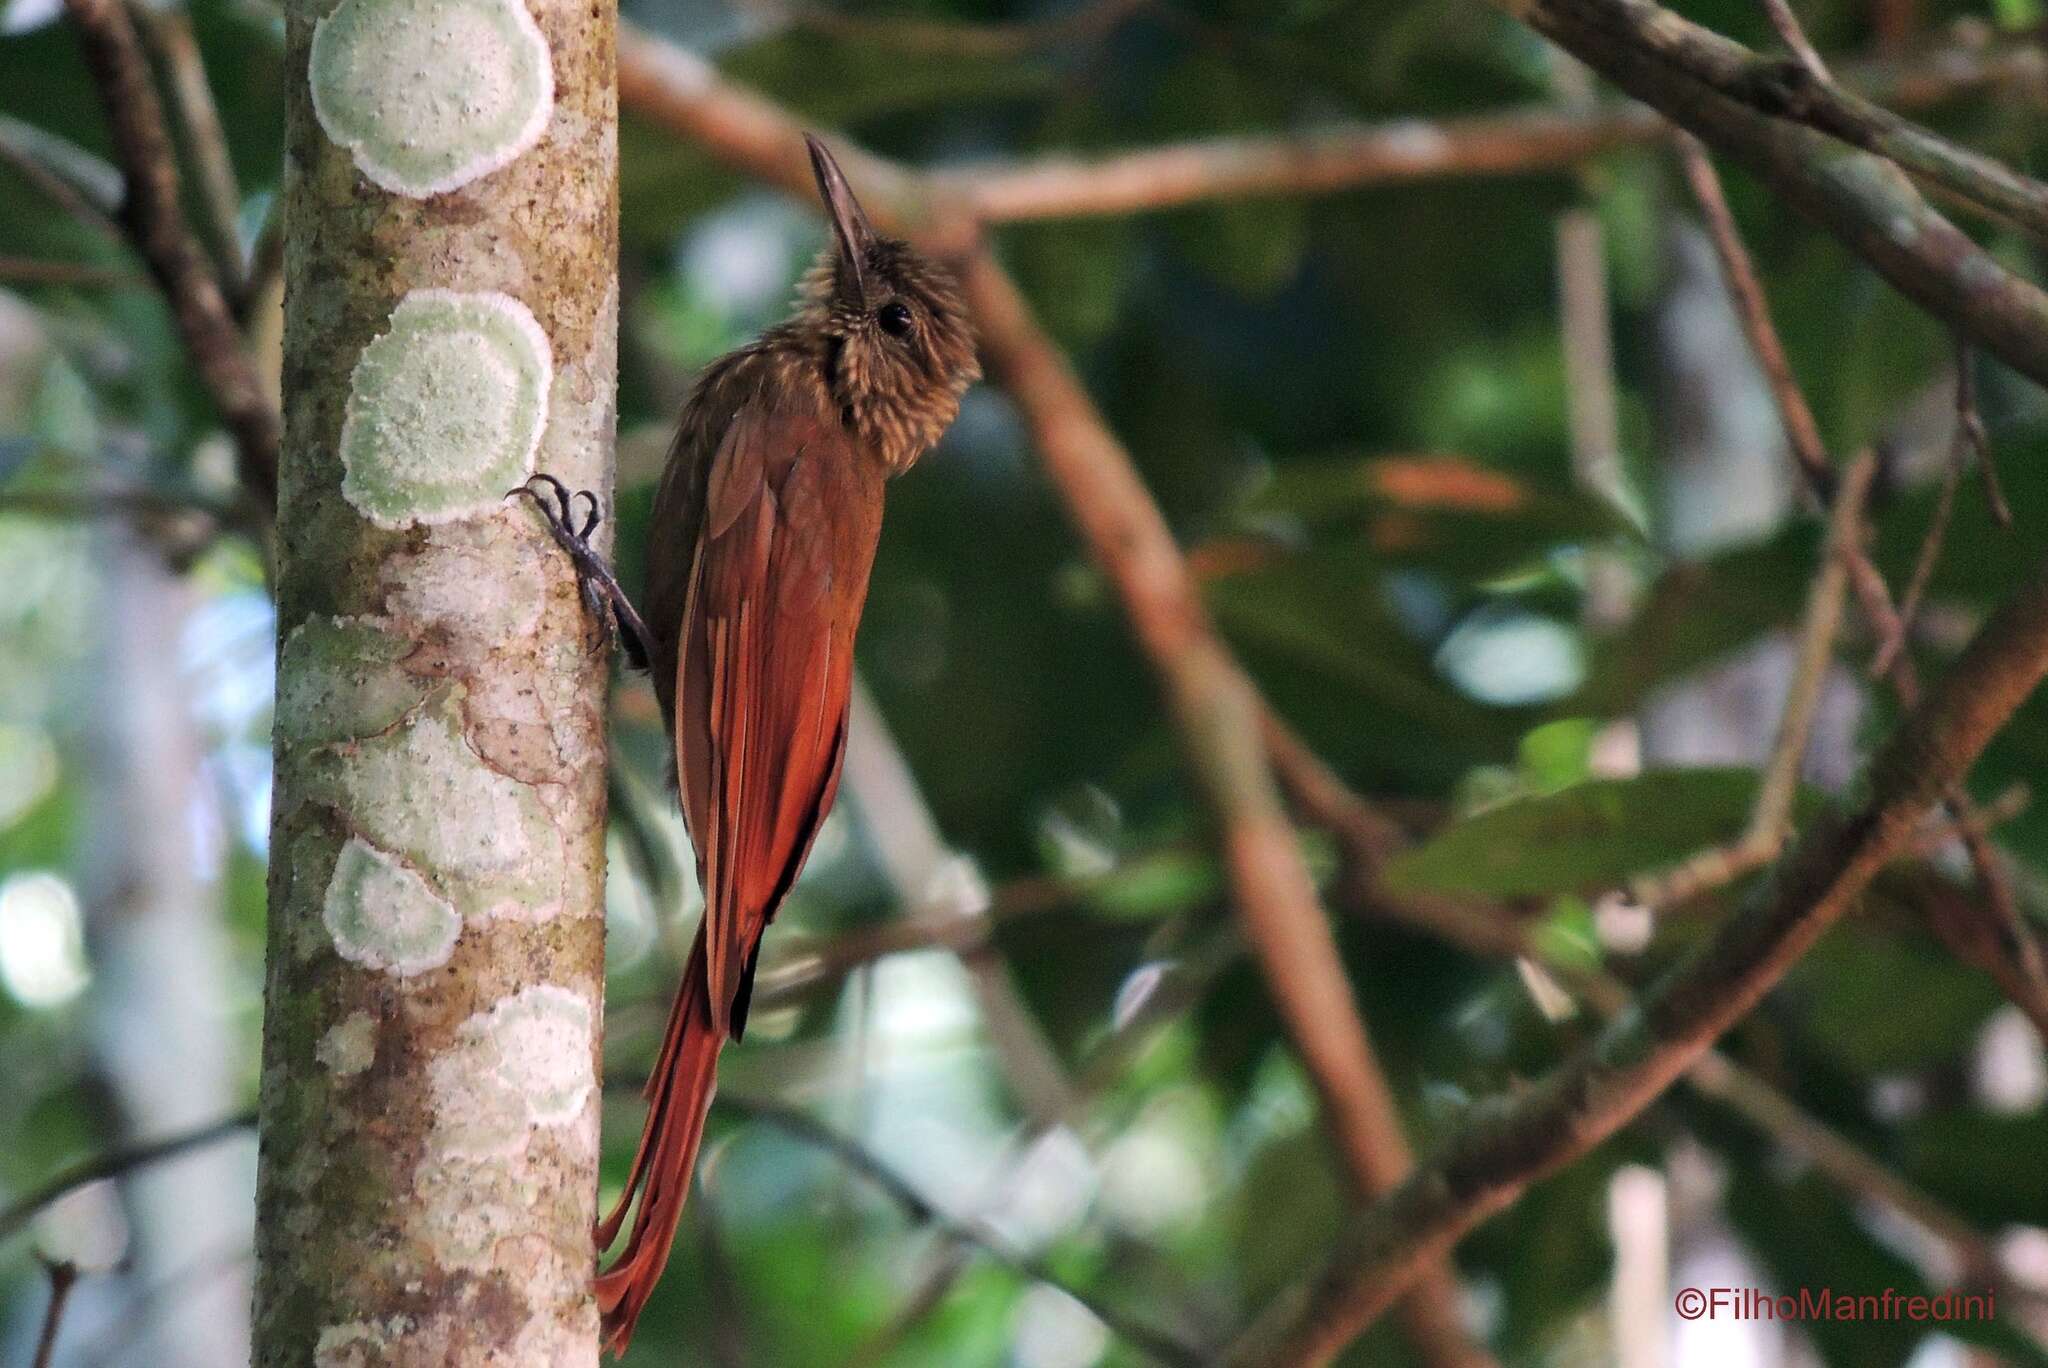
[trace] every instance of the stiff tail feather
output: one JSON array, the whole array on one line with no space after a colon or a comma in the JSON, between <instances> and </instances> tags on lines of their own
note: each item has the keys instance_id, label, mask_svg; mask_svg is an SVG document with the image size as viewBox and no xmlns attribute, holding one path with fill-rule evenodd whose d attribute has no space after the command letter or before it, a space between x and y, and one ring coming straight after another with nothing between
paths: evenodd
<instances>
[{"instance_id":1,"label":"stiff tail feather","mask_svg":"<svg viewBox=\"0 0 2048 1368\"><path fill-rule=\"evenodd\" d=\"M649 1111L624 1192L615 1208L596 1226L595 1239L600 1252L610 1245L624 1225L629 1209L634 1214L625 1247L613 1264L598 1275L594 1283L607 1350L623 1357L639 1316L663 1270L677 1230L715 1086L716 1065L725 1037L711 1023L706 1004L705 946L700 932L672 1010L662 1049L646 1089Z\"/></svg>"}]
</instances>

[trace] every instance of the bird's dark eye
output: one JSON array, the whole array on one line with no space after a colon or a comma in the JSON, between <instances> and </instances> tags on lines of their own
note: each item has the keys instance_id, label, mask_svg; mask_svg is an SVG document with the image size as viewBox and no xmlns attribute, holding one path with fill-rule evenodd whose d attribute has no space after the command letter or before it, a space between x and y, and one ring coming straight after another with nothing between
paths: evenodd
<instances>
[{"instance_id":1,"label":"bird's dark eye","mask_svg":"<svg viewBox=\"0 0 2048 1368\"><path fill-rule=\"evenodd\" d=\"M876 317L883 330L893 336L902 336L909 331L912 321L912 316L908 307L899 302L890 302L878 311Z\"/></svg>"}]
</instances>

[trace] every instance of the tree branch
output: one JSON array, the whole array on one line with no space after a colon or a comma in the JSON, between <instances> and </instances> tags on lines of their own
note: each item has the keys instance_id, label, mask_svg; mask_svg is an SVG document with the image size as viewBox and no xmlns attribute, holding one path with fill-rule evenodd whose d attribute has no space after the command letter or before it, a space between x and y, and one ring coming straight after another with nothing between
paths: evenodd
<instances>
[{"instance_id":1,"label":"tree branch","mask_svg":"<svg viewBox=\"0 0 2048 1368\"><path fill-rule=\"evenodd\" d=\"M184 142L204 213L201 224L222 290L239 310L246 293L247 277L239 230L241 197L224 130L189 16L183 9L160 8L149 0L130 0L130 13L143 44L160 69L176 129Z\"/></svg>"},{"instance_id":2,"label":"tree branch","mask_svg":"<svg viewBox=\"0 0 2048 1368\"><path fill-rule=\"evenodd\" d=\"M938 169L921 178L865 154L848 175L894 203L900 223L923 223L936 238L955 243L948 219L985 224L1145 212L1216 199L1313 194L1426 179L1544 173L1570 167L1607 151L1654 142L1664 134L1662 121L1638 106L1565 111L1543 104L1501 113L1446 119L1408 119L1384 123L1341 122L1279 134L1216 137L1089 157L1056 154ZM758 95L729 86L701 58L635 30L622 27L619 76L622 103L776 182L800 190L802 169L776 141L778 111ZM1907 62L1872 64L1849 75L1871 98L1919 109L1990 87L2038 84L2042 74L2039 51L2016 44L1982 52L1950 46ZM703 97L714 92L720 115L708 119Z\"/></svg>"},{"instance_id":3,"label":"tree branch","mask_svg":"<svg viewBox=\"0 0 2048 1368\"><path fill-rule=\"evenodd\" d=\"M164 292L184 342L235 443L239 474L267 518L275 508L280 427L278 416L245 351L223 292L186 222L180 202L178 173L164 118L133 23L120 0L64 0L106 109L126 185L120 220Z\"/></svg>"},{"instance_id":4,"label":"tree branch","mask_svg":"<svg viewBox=\"0 0 2048 1368\"><path fill-rule=\"evenodd\" d=\"M1233 1353L1235 1363L1323 1364L1383 1311L1431 1260L1479 1222L1512 1204L1529 1184L1583 1155L1625 1123L1708 1052L1717 1037L1751 1008L1822 933L1843 916L1879 869L1910 843L1922 812L1963 776L1969 764L2048 671L2048 564L2043 564L1981 630L1943 681L1900 725L1871 766L1862 804L1822 820L1793 850L1777 878L1681 965L1602 1031L1598 1038L1533 1089L1481 1115L1401 1188L1348 1228L1324 1271L1307 1287L1275 1302Z\"/></svg>"},{"instance_id":5,"label":"tree branch","mask_svg":"<svg viewBox=\"0 0 2048 1368\"><path fill-rule=\"evenodd\" d=\"M1047 469L1096 558L1118 589L1138 642L1156 667L1199 787L1220 828L1225 864L1239 919L1288 1031L1315 1085L1349 1174L1367 1196L1386 1192L1409 1172L1413 1162L1391 1092L1375 1054L1264 751L1259 728L1264 706L1252 684L1214 635L1187 566L1159 510L1063 356L1038 327L1016 287L984 251L970 257L963 282L991 378L1017 401ZM1455 1278L1441 1262L1419 1284L1423 1295L1403 1305L1403 1324L1421 1354L1437 1364L1488 1362L1462 1328Z\"/></svg>"},{"instance_id":6,"label":"tree branch","mask_svg":"<svg viewBox=\"0 0 2048 1368\"><path fill-rule=\"evenodd\" d=\"M1412 845L1405 831L1345 785L1277 719L1269 722L1268 735L1278 770L1303 821L1329 832L1340 846L1347 901L1358 914L1387 920L1456 946L1479 958L1529 959L1585 1000L1601 1016L1611 1019L1635 1010L1628 987L1608 974L1564 962L1526 929L1527 922L1514 908L1479 899L1389 891L1378 882L1378 870L1391 857ZM1948 1244L1969 1276L1983 1275L2017 1296L2025 1292L2001 1273L1993 1243L1954 1212L1814 1117L1763 1079L1711 1050L1691 1066L1684 1079L1695 1091L1727 1108L1784 1149L1808 1158L1820 1174L1852 1198L1871 1200L1891 1209ZM1907 848L1912 857L1930 854L1924 831ZM2009 815L2012 801L2000 803L1995 815ZM1953 828L1940 832L1944 841L1954 839Z\"/></svg>"},{"instance_id":7,"label":"tree branch","mask_svg":"<svg viewBox=\"0 0 2048 1368\"><path fill-rule=\"evenodd\" d=\"M254 1111L240 1113L164 1139L103 1153L66 1169L40 1187L0 1211L0 1242L8 1239L46 1209L79 1188L144 1167L220 1141L255 1125Z\"/></svg>"},{"instance_id":8,"label":"tree branch","mask_svg":"<svg viewBox=\"0 0 2048 1368\"><path fill-rule=\"evenodd\" d=\"M1646 0L1491 0L1500 8L1571 52L1621 88L1744 164L1794 207L1834 235L1906 296L1973 339L2016 370L2048 384L2048 294L2011 272L1929 205L1892 160L1855 149L1801 122L1767 113L1741 96L1760 99L1755 71L1804 71L1794 63L1772 64ZM1979 203L1996 198L1989 182L1968 181ZM1888 142L1885 156L1899 155Z\"/></svg>"},{"instance_id":9,"label":"tree branch","mask_svg":"<svg viewBox=\"0 0 2048 1368\"><path fill-rule=\"evenodd\" d=\"M1804 393L1789 365L1751 259L1728 207L1716 171L1696 141L1681 131L1678 146L1686 175L1701 207L1752 350L1766 370L1796 464L1814 498L1824 505L1834 492L1834 472ZM2044 1032L2048 1032L2048 971L2037 939L2021 914L2009 878L1964 787L1957 784L1944 798L1986 898L1987 912L1976 919L1992 925L1966 937L1958 926L1945 929L1943 939L1953 947L1969 945L1971 963L1987 964L1995 980ZM1895 605L1888 584L1869 555L1860 517L1845 535L1833 539L1862 612L1880 645L1871 672L1888 679L1902 704L1911 709L1920 699L1920 686L1912 658L1897 646L1907 637L1916 590L1909 586L1905 609ZM1970 349L1958 331L1957 450L1951 451L1951 476L1963 442L1975 441L1992 495L1997 489L1969 377ZM1759 865L1774 854L1753 840L1720 854L1737 857L1717 864L1711 873L1727 880ZM1938 546L1945 512L1939 512L1923 553L1923 565ZM1942 508L1951 502L1953 484L1945 486ZM1994 513L2003 507L2002 498L1993 497Z\"/></svg>"},{"instance_id":10,"label":"tree branch","mask_svg":"<svg viewBox=\"0 0 2048 1368\"><path fill-rule=\"evenodd\" d=\"M50 1290L50 1298L41 1327L32 1361L32 1368L50 1368L64 1309L79 1277L79 1269L70 1261L46 1261L44 1265Z\"/></svg>"}]
</instances>

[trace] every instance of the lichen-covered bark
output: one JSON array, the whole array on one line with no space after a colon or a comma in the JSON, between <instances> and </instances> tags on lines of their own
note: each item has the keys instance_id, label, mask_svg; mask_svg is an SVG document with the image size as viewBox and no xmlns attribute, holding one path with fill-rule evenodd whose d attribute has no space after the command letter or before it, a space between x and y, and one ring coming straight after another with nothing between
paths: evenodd
<instances>
[{"instance_id":1,"label":"lichen-covered bark","mask_svg":"<svg viewBox=\"0 0 2048 1368\"><path fill-rule=\"evenodd\" d=\"M279 514L279 665L259 1204L256 1363L267 1366L595 1364L598 1319L589 1294L597 1157L597 1028L600 1017L605 654L563 558L527 506L501 496L535 469L592 490L610 488L616 341L615 6L607 0L293 0L289 7L283 466Z\"/></svg>"}]
</instances>

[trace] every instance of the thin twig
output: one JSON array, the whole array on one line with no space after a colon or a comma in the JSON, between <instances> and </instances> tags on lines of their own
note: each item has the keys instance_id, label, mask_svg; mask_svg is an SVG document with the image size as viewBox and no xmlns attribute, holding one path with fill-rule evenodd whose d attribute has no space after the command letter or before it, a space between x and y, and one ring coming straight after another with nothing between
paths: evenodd
<instances>
[{"instance_id":1,"label":"thin twig","mask_svg":"<svg viewBox=\"0 0 2048 1368\"><path fill-rule=\"evenodd\" d=\"M925 908L921 916L973 923L983 921L991 898L972 863L949 847L907 761L862 679L855 677L842 789L854 797L866 820L883 871L903 905ZM1043 1028L1023 1000L1003 960L987 950L985 929L956 938L952 945L966 971L1007 1080L1029 1114L1043 1122L1066 1114L1073 1106L1071 1087Z\"/></svg>"},{"instance_id":2,"label":"thin twig","mask_svg":"<svg viewBox=\"0 0 2048 1368\"><path fill-rule=\"evenodd\" d=\"M281 203L273 203L251 249L246 288L237 312L237 321L246 329L269 291L276 285L283 273L284 257L283 215Z\"/></svg>"},{"instance_id":3,"label":"thin twig","mask_svg":"<svg viewBox=\"0 0 2048 1368\"><path fill-rule=\"evenodd\" d=\"M120 173L83 151L40 129L7 116L0 116L0 162L10 167L24 181L75 220L110 241L125 247L128 239L116 221L120 203Z\"/></svg>"},{"instance_id":4,"label":"thin twig","mask_svg":"<svg viewBox=\"0 0 2048 1368\"><path fill-rule=\"evenodd\" d=\"M1906 648L1926 591L1937 566L1952 517L1966 454L1967 437L1960 421L1950 442L1935 505L1906 587L1898 602L1895 622L1880 641L1867 669L1874 678L1887 678L1898 653Z\"/></svg>"},{"instance_id":5,"label":"thin twig","mask_svg":"<svg viewBox=\"0 0 2048 1368\"><path fill-rule=\"evenodd\" d=\"M1056 154L944 167L909 182L899 169L868 159L846 171L868 194L882 177L903 227L916 219L946 238L940 225L949 215L989 223L1145 212L1214 199L1324 193L1413 180L1546 173L1568 168L1609 151L1652 143L1664 135L1664 122L1639 108L1608 106L1572 112L1546 105L1464 118L1329 124L1282 134L1227 136L1084 156ZM737 92L703 59L622 24L619 51L620 100L673 129L706 141L794 188L805 164L789 160L776 142L777 112L750 92ZM1982 51L1953 45L1910 62L1874 64L1846 75L1870 97L1921 109L1990 88L2033 88L2041 81L2041 55L2028 44L2017 42ZM687 93L708 90L710 101Z\"/></svg>"},{"instance_id":6,"label":"thin twig","mask_svg":"<svg viewBox=\"0 0 2048 1368\"><path fill-rule=\"evenodd\" d=\"M2048 236L2048 186L1990 157L1963 147L1813 73L1803 61L1763 57L1648 0L1492 0L1570 49L1581 43L1599 47L1657 88L1652 94L1608 73L1653 106L1688 105L1694 114L1706 114L1704 94L1771 121L1817 131L1836 143L1872 154L1926 183L2040 236Z\"/></svg>"},{"instance_id":7,"label":"thin twig","mask_svg":"<svg viewBox=\"0 0 2048 1368\"><path fill-rule=\"evenodd\" d=\"M1763 6L1774 28L1787 48L1817 81L1831 82L1832 78L1825 62L1806 34L1788 0L1762 0Z\"/></svg>"},{"instance_id":8,"label":"thin twig","mask_svg":"<svg viewBox=\"0 0 2048 1368\"><path fill-rule=\"evenodd\" d=\"M50 1296L32 1361L32 1368L50 1368L63 1313L71 1293L80 1275L76 1265L68 1261L44 1260L43 1264L49 1285Z\"/></svg>"},{"instance_id":9,"label":"thin twig","mask_svg":"<svg viewBox=\"0 0 2048 1368\"><path fill-rule=\"evenodd\" d=\"M1827 537L1809 592L1794 655L1794 666L1773 744L1744 830L1733 843L1700 852L1669 871L1637 881L1630 889L1631 900L1652 911L1669 907L1732 881L1774 860L1788 838L1801 767L1833 654L1845 597L1848 559L1861 534L1863 510L1877 462L1868 451L1849 464L1835 495Z\"/></svg>"},{"instance_id":10,"label":"thin twig","mask_svg":"<svg viewBox=\"0 0 2048 1368\"><path fill-rule=\"evenodd\" d=\"M2032 794L2028 784L2016 782L2008 786L1988 802L1977 806L1966 823L1945 812L1942 818L1932 823L1914 842L1912 852L1920 858L1929 858L1972 835L1987 835L2024 812L2031 802Z\"/></svg>"},{"instance_id":11,"label":"thin twig","mask_svg":"<svg viewBox=\"0 0 2048 1368\"><path fill-rule=\"evenodd\" d=\"M226 526L234 526L243 521L232 507L200 495L141 489L124 489L79 491L34 489L0 491L0 514L19 514L54 519L85 520L108 518L162 516L198 516Z\"/></svg>"},{"instance_id":12,"label":"thin twig","mask_svg":"<svg viewBox=\"0 0 2048 1368\"><path fill-rule=\"evenodd\" d=\"M1974 353L1967 339L1958 334L1955 339L1956 370L1957 374L1956 397L1957 424L1960 435L1975 458L1990 514L2000 528L2009 529L2013 522L2011 510L2006 500L1991 451L1989 436L1977 404Z\"/></svg>"},{"instance_id":13,"label":"thin twig","mask_svg":"<svg viewBox=\"0 0 2048 1368\"><path fill-rule=\"evenodd\" d=\"M800 1110L773 1101L753 1098L720 1098L721 1105L737 1113L759 1119L808 1144L825 1151L874 1184L913 1220L937 1230L951 1240L976 1247L1026 1278L1057 1288L1083 1305L1121 1339L1167 1364L1190 1366L1206 1362L1201 1353L1171 1335L1141 1323L1057 1275L1041 1261L1010 1249L1000 1237L978 1224L955 1219L935 1206L915 1185L860 1144Z\"/></svg>"},{"instance_id":14,"label":"thin twig","mask_svg":"<svg viewBox=\"0 0 2048 1368\"><path fill-rule=\"evenodd\" d=\"M280 421L251 364L218 281L188 228L180 201L179 178L164 118L133 23L122 0L64 0L105 107L127 187L120 219L161 287L193 361L235 441L238 472L266 517L275 509Z\"/></svg>"},{"instance_id":15,"label":"thin twig","mask_svg":"<svg viewBox=\"0 0 2048 1368\"><path fill-rule=\"evenodd\" d=\"M38 1214L79 1188L178 1156L193 1149L211 1145L255 1126L254 1111L238 1113L192 1130L159 1140L109 1151L82 1162L66 1170L0 1212L0 1242L7 1239L26 1226Z\"/></svg>"},{"instance_id":16,"label":"thin twig","mask_svg":"<svg viewBox=\"0 0 2048 1368\"><path fill-rule=\"evenodd\" d=\"M130 270L87 263L12 256L0 256L0 281L29 285L63 285L99 289L150 286L149 280Z\"/></svg>"},{"instance_id":17,"label":"thin twig","mask_svg":"<svg viewBox=\"0 0 2048 1368\"><path fill-rule=\"evenodd\" d=\"M1685 177L1700 208L1751 349L1774 395L1791 451L1807 483L1824 506L1832 495L1834 476L1816 420L1797 381L1771 318L1763 289L1729 206L1718 176L1703 145L1691 134L1680 129L1672 136Z\"/></svg>"}]
</instances>

